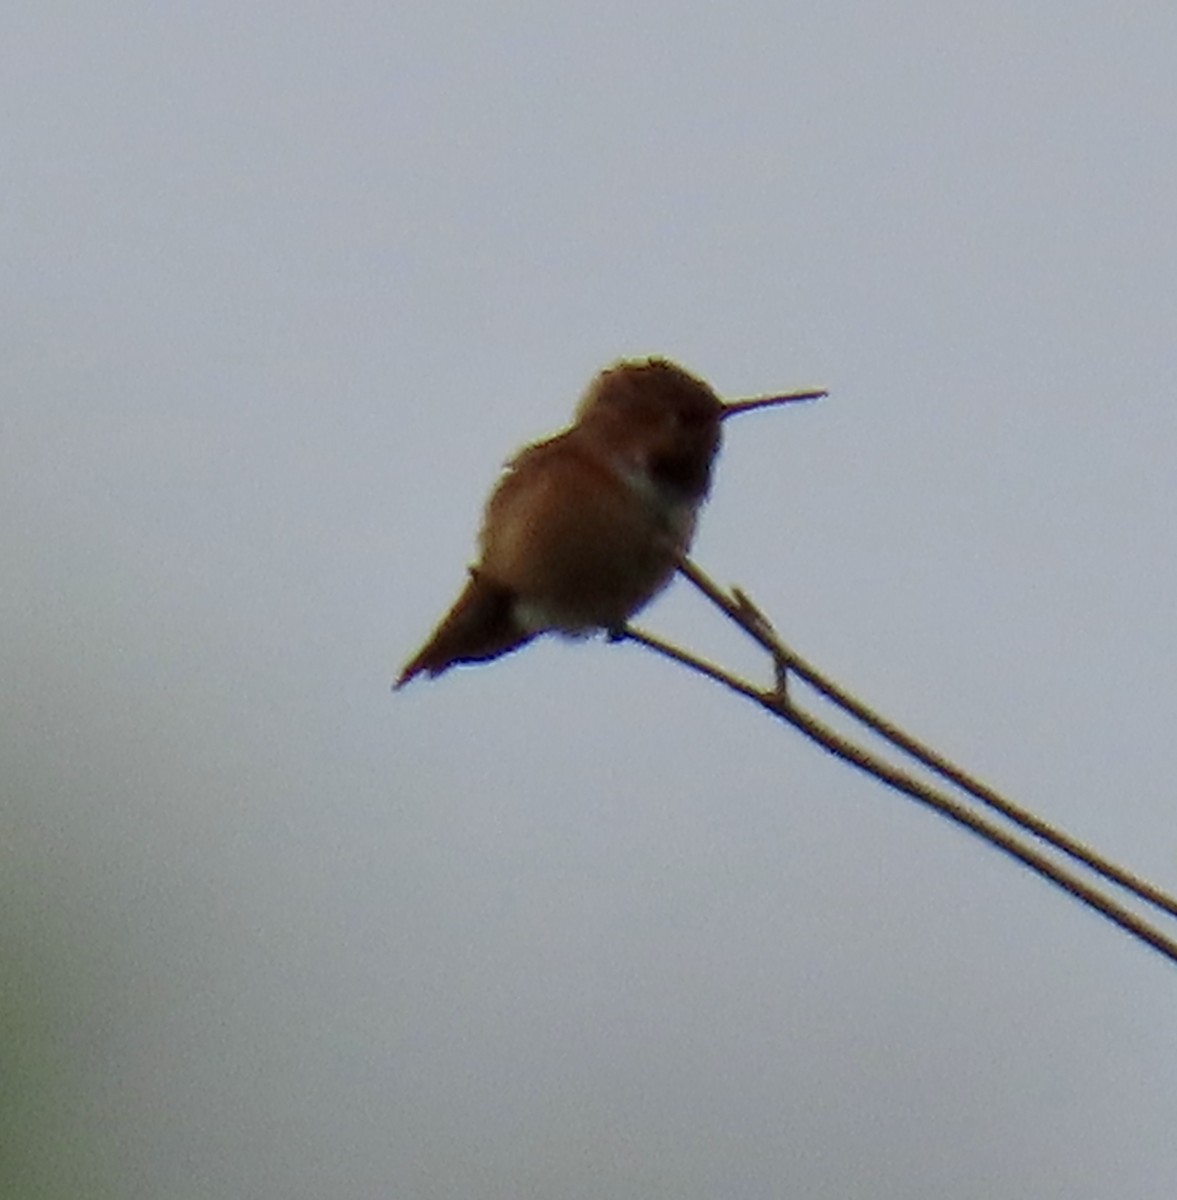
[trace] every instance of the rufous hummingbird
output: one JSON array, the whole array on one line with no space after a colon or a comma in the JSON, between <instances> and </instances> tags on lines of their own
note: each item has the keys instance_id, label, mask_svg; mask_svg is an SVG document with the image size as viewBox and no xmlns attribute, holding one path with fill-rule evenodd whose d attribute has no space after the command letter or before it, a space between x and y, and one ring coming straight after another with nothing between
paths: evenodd
<instances>
[{"instance_id":1,"label":"rufous hummingbird","mask_svg":"<svg viewBox=\"0 0 1177 1200\"><path fill-rule=\"evenodd\" d=\"M421 673L436 676L457 664L490 660L522 646L545 631L578 638L597 630L617 631L667 585L691 543L700 507L708 494L714 460L721 443L721 421L734 414L783 403L821 398L825 391L806 391L724 403L708 384L663 358L619 362L600 373L586 390L569 429L525 448L512 457L487 503L479 539L479 558L461 595L422 648L403 669L394 687L399 688Z\"/></svg>"}]
</instances>

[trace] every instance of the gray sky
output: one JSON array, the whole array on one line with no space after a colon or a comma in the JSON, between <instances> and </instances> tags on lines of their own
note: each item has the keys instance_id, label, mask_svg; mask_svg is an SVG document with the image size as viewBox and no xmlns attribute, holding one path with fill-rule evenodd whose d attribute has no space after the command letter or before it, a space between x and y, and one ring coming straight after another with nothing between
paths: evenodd
<instances>
[{"instance_id":1,"label":"gray sky","mask_svg":"<svg viewBox=\"0 0 1177 1200\"><path fill-rule=\"evenodd\" d=\"M667 353L730 395L822 383L828 402L733 421L695 555L718 579L746 585L797 647L885 711L1041 813L1172 888L1177 882L1171 752L1177 688L1172 539L1177 500L1177 9L1171 4L371 4L16 4L0 18L3 405L0 409L4 958L13 1144L11 1194L140 1197L706 1198L1167 1198L1177 1177L1177 972L1002 857L839 765L746 705L635 648L541 642L508 659L390 695L387 684L460 587L485 492L512 448L562 426L590 375L621 354ZM645 621L762 679L765 665L695 594L677 584Z\"/></svg>"}]
</instances>

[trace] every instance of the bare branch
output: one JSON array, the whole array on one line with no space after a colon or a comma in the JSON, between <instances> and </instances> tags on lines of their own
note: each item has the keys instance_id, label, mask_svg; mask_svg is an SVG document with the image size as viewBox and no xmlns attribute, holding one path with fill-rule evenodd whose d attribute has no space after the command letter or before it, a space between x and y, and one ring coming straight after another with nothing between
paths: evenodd
<instances>
[{"instance_id":1,"label":"bare branch","mask_svg":"<svg viewBox=\"0 0 1177 1200\"><path fill-rule=\"evenodd\" d=\"M1040 839L1128 891L1172 915L1177 915L1177 901L1161 890L1115 864L983 784L869 708L823 675L783 643L762 610L741 589L722 590L690 560L683 558L679 569L703 594L772 656L777 686L767 691L680 647L643 630L628 627L620 634L739 694L799 730L823 749L965 828L1061 888L1177 964L1177 941L1145 922L1138 914L1100 892L1096 887L956 799L856 745L795 705L787 693L787 674L793 672L851 716L915 760Z\"/></svg>"},{"instance_id":2,"label":"bare branch","mask_svg":"<svg viewBox=\"0 0 1177 1200\"><path fill-rule=\"evenodd\" d=\"M780 640L767 618L739 588L733 588L730 597L689 560L684 560L679 569L711 601L770 652L775 662L791 671L840 708L905 753L1022 828L1121 887L1172 916L1177 917L1177 898L1119 865L1009 799L971 775L870 708L824 674Z\"/></svg>"}]
</instances>

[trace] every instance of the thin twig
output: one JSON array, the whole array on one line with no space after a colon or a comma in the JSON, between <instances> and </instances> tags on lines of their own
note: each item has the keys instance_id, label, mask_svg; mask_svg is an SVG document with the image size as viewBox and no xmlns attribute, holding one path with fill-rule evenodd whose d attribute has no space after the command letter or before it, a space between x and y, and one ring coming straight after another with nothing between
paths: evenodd
<instances>
[{"instance_id":1,"label":"thin twig","mask_svg":"<svg viewBox=\"0 0 1177 1200\"><path fill-rule=\"evenodd\" d=\"M1157 886L1113 862L1090 847L1009 800L885 718L840 687L780 640L770 622L743 592L734 588L729 596L690 560L682 559L679 569L691 583L772 655L779 676L791 671L850 715L937 774L1029 832L1114 883L1169 914L1177 918L1177 900Z\"/></svg>"},{"instance_id":2,"label":"thin twig","mask_svg":"<svg viewBox=\"0 0 1177 1200\"><path fill-rule=\"evenodd\" d=\"M680 647L634 626L620 631L623 639L632 640L736 692L799 730L825 750L972 832L1058 886L1177 964L1177 942L1035 849L1019 842L1014 836L915 777L866 752L795 706L782 690L765 691Z\"/></svg>"}]
</instances>

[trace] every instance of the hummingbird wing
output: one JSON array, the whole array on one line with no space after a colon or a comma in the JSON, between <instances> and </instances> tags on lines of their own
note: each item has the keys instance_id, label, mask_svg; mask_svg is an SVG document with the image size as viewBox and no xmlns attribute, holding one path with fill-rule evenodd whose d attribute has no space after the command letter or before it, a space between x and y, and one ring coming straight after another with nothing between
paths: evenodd
<instances>
[{"instance_id":1,"label":"hummingbird wing","mask_svg":"<svg viewBox=\"0 0 1177 1200\"><path fill-rule=\"evenodd\" d=\"M423 672L434 677L457 663L491 660L527 643L540 632L553 631L577 638L598 629L617 629L669 582L692 530L697 502L687 497L676 506L663 502L659 489L624 458L598 446L578 426L522 450L513 459L488 500L479 539L480 559L464 591L417 655L402 670L396 688Z\"/></svg>"},{"instance_id":2,"label":"hummingbird wing","mask_svg":"<svg viewBox=\"0 0 1177 1200\"><path fill-rule=\"evenodd\" d=\"M486 553L486 531L483 527L481 563L470 569L470 578L464 590L422 648L404 667L394 686L397 690L421 673L435 677L456 664L489 660L526 644L539 632L539 628L525 628L519 621L516 609L520 591L513 579L494 570L498 556ZM487 504L486 521L501 506L504 492L509 499L522 493L525 500L538 476L528 468L538 459L541 465L538 478L542 480L546 475L542 465L546 457L544 450L550 443L560 441L557 437L524 449L507 462L505 472Z\"/></svg>"},{"instance_id":3,"label":"hummingbird wing","mask_svg":"<svg viewBox=\"0 0 1177 1200\"><path fill-rule=\"evenodd\" d=\"M618 628L671 578L677 558L676 538L643 490L628 478L621 460L593 443L578 426L551 439L526 448L515 457L488 502L480 538L481 572L516 595L516 616L522 628L555 630L578 637L598 628Z\"/></svg>"}]
</instances>

